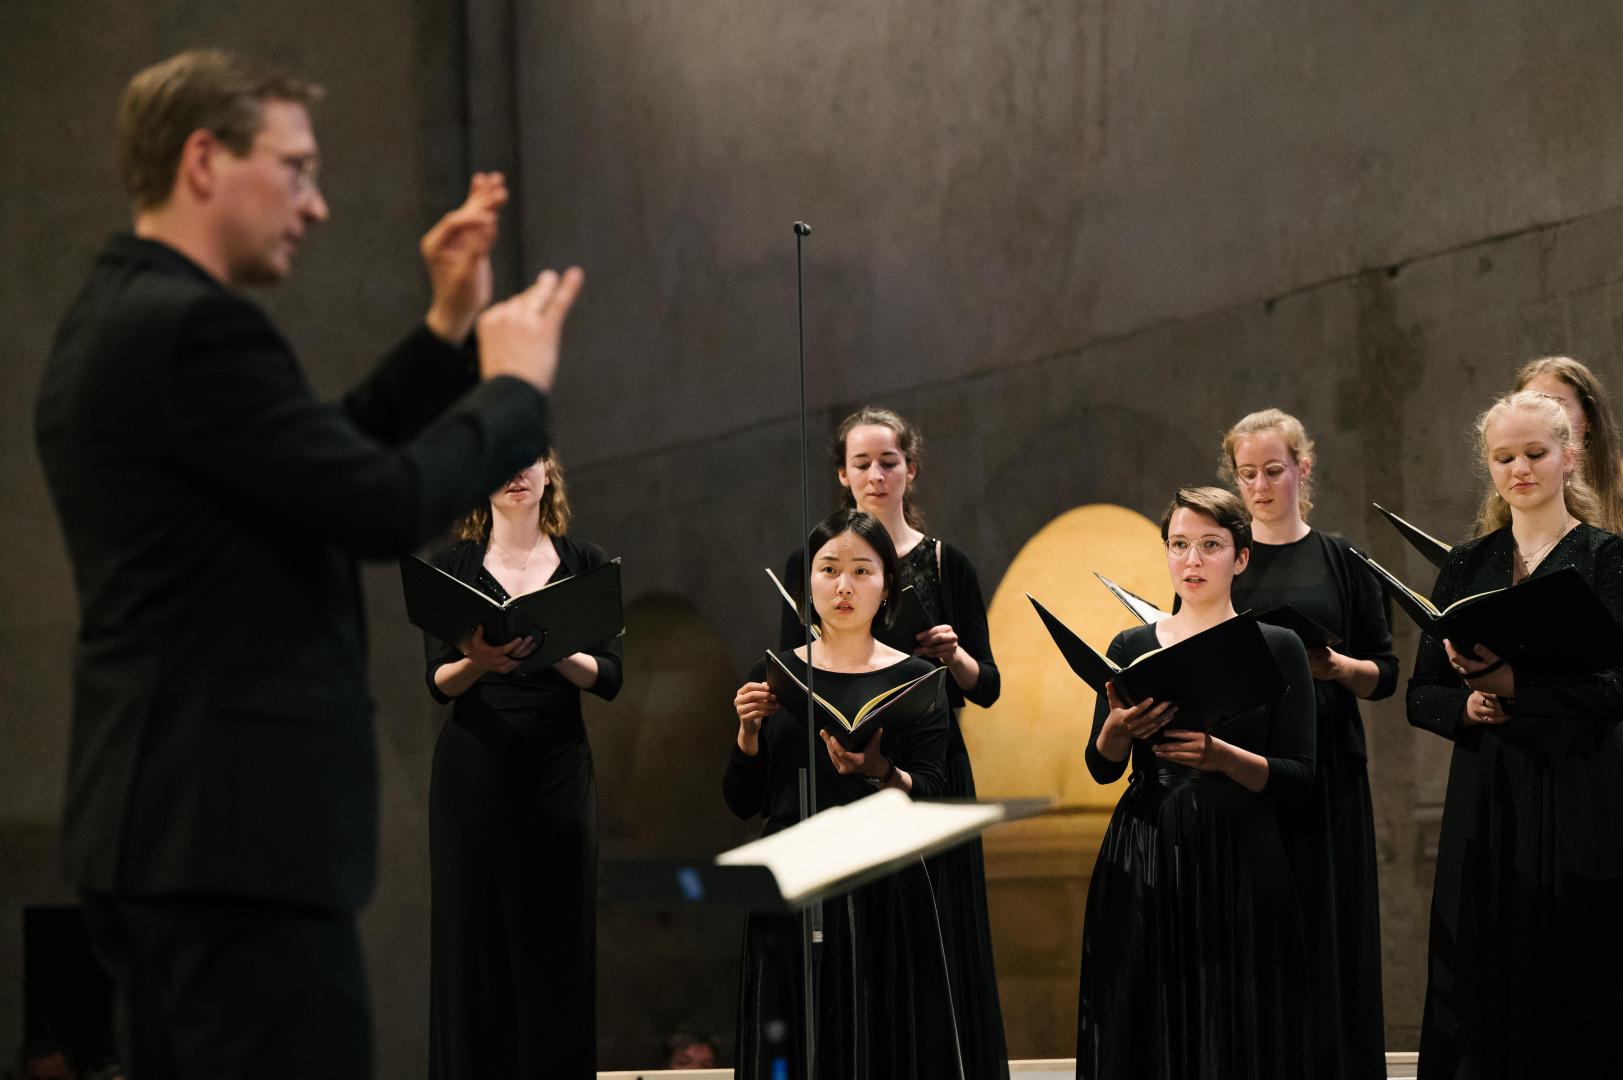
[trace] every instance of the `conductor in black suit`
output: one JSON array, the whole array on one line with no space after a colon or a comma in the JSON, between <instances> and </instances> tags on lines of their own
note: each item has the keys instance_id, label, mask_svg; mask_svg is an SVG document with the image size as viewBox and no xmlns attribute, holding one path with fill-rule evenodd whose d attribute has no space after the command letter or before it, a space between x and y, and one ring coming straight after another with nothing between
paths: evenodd
<instances>
[{"instance_id":1,"label":"conductor in black suit","mask_svg":"<svg viewBox=\"0 0 1623 1080\"><path fill-rule=\"evenodd\" d=\"M356 557L392 556L421 544L548 448L548 400L563 322L582 281L579 270L541 276L531 288L491 308L489 255L506 190L498 174L475 176L467 199L422 240L434 295L428 318L335 406L316 401L285 339L242 289L284 279L304 234L327 218L309 112L321 90L292 76L225 53L193 50L136 75L120 103L119 150L134 209L134 232L110 239L57 332L37 405L36 439L73 563L81 614L73 671L73 727L62 838L67 874L81 892L94 943L120 991L122 1054L134 1077L364 1077L371 1074L370 1019L355 916L372 889L377 841L377 775ZM477 361L465 346L477 322Z\"/></svg>"}]
</instances>

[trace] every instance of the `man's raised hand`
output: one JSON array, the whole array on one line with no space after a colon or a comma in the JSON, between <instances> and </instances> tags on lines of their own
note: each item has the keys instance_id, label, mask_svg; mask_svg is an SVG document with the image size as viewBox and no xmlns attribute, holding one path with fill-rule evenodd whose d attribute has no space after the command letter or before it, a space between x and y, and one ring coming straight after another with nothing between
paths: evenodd
<instances>
[{"instance_id":1,"label":"man's raised hand","mask_svg":"<svg viewBox=\"0 0 1623 1080\"><path fill-rule=\"evenodd\" d=\"M491 303L493 289L490 256L498 235L498 213L509 197L504 176L498 172L473 174L464 204L444 215L424 236L419 247L430 278L433 296L426 323L437 336L449 343L459 345L471 334L477 315Z\"/></svg>"}]
</instances>

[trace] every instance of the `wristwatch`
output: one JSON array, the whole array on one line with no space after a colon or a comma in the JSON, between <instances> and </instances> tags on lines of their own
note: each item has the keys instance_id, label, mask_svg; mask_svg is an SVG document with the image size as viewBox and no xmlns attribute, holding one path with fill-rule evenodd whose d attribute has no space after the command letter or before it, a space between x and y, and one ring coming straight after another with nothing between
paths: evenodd
<instances>
[{"instance_id":1,"label":"wristwatch","mask_svg":"<svg viewBox=\"0 0 1623 1080\"><path fill-rule=\"evenodd\" d=\"M886 773L880 777L876 777L864 774L864 780L872 786L876 788L882 788L889 783L894 776L897 770L894 761L889 761Z\"/></svg>"}]
</instances>

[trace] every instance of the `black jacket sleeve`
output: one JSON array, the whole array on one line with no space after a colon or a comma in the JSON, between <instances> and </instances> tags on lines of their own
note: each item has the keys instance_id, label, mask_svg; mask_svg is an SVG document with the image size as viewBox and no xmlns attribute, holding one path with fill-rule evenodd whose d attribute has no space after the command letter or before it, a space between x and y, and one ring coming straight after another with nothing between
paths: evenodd
<instances>
[{"instance_id":1,"label":"black jacket sleeve","mask_svg":"<svg viewBox=\"0 0 1623 1080\"><path fill-rule=\"evenodd\" d=\"M419 326L382 359L375 369L341 399L341 408L357 428L386 446L396 446L416 436L459 397L475 387L477 380L476 361L471 353L446 344L425 326Z\"/></svg>"},{"instance_id":2,"label":"black jacket sleeve","mask_svg":"<svg viewBox=\"0 0 1623 1080\"><path fill-rule=\"evenodd\" d=\"M963 691L963 695L970 703L989 708L1001 694L1001 678L992 653L986 605L975 568L966 554L959 549L942 542L942 578L949 608L949 620L959 638L959 646L977 661L979 673L975 686Z\"/></svg>"},{"instance_id":3,"label":"black jacket sleeve","mask_svg":"<svg viewBox=\"0 0 1623 1080\"><path fill-rule=\"evenodd\" d=\"M256 306L242 298L220 291L197 297L181 331L186 338L168 369L162 393L165 427L175 459L205 483L297 524L362 556L386 556L412 549L436 535L453 518L548 448L548 399L522 380L505 377L482 382L406 443L391 447L355 424L356 414L388 437L404 436L422 415L403 416L404 408L380 405L408 397L422 380L404 377L403 371L433 364L431 359L395 359L345 408L323 404L313 396L286 343Z\"/></svg>"}]
</instances>

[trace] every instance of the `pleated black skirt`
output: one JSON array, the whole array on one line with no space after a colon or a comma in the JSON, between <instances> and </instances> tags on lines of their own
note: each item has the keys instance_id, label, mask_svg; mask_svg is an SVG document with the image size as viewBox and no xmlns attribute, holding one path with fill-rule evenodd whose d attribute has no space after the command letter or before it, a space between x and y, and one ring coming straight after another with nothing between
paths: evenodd
<instances>
[{"instance_id":1,"label":"pleated black skirt","mask_svg":"<svg viewBox=\"0 0 1623 1080\"><path fill-rule=\"evenodd\" d=\"M950 1080L963 1077L948 987L946 964L930 881L921 863L823 905L823 942L813 959L818 1031L816 1080ZM804 1078L803 974L800 919L792 916L751 913L745 927L740 988L736 1074L739 1080L775 1080L780 1076Z\"/></svg>"},{"instance_id":2,"label":"pleated black skirt","mask_svg":"<svg viewBox=\"0 0 1623 1080\"><path fill-rule=\"evenodd\" d=\"M1257 1080L1311 1076L1312 1031L1303 934L1295 887L1270 801L1218 775L1164 767L1154 775L1135 774L1108 827L1089 888L1084 926L1078 1022L1078 1076L1084 1080Z\"/></svg>"}]
</instances>

